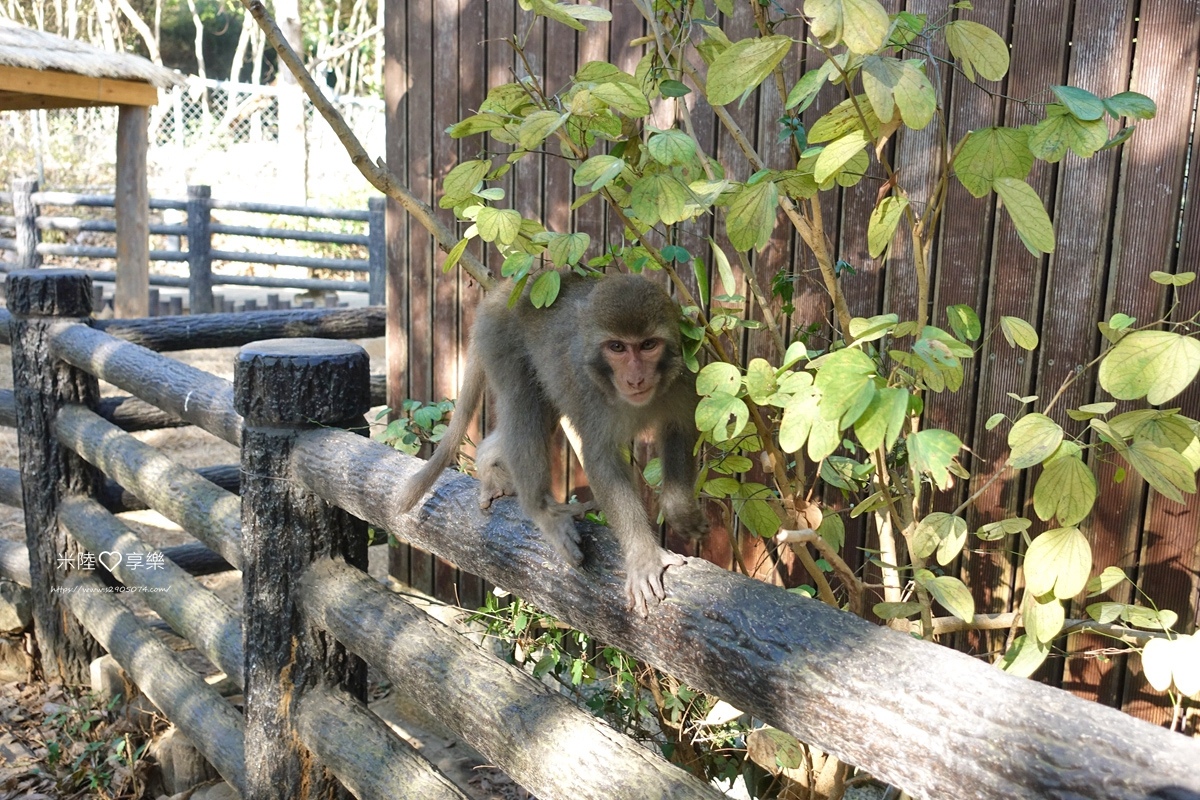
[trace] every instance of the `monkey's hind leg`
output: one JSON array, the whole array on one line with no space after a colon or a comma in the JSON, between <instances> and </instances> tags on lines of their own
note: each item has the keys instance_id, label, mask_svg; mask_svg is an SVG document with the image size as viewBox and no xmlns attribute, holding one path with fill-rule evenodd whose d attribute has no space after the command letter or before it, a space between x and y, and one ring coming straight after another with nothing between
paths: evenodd
<instances>
[{"instance_id":1,"label":"monkey's hind leg","mask_svg":"<svg viewBox=\"0 0 1200 800\"><path fill-rule=\"evenodd\" d=\"M535 524L555 551L571 566L579 566L582 562L581 539L573 518L573 511L565 512L554 502L550 489L550 472L549 449L551 438L559 416L542 396L531 378L516 385L496 386L497 405L500 415L499 438L503 445L500 461L516 493L523 511Z\"/></svg>"}]
</instances>

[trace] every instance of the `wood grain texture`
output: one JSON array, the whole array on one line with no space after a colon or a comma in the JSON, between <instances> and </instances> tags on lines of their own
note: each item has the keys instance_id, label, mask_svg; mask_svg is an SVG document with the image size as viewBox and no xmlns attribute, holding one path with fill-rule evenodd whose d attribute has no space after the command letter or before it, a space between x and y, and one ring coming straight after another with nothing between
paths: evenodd
<instances>
[{"instance_id":1,"label":"wood grain texture","mask_svg":"<svg viewBox=\"0 0 1200 800\"><path fill-rule=\"evenodd\" d=\"M755 715L916 796L957 796L965 786L979 798L1078 796L1144 798L1169 788L1186 797L1200 794L1200 780L1192 766L1200 751L1194 742L1052 687L1013 677L964 655L867 622L852 615L693 559L665 573L666 600L643 619L624 608L617 542L605 530L582 524L584 567L567 568L506 499L485 514L477 508L474 480L449 473L421 506L406 514L395 513L391 487L413 475L420 462L379 445L338 431L312 430L299 436L295 450L295 477L318 495L509 590L563 620ZM919 759L913 756L913 742L924 742Z\"/></svg>"}]
</instances>

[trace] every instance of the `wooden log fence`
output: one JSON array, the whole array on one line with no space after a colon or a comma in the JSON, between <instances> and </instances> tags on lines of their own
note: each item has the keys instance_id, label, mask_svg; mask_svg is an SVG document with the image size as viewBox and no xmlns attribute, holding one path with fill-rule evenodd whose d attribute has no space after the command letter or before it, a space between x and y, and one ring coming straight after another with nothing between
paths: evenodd
<instances>
[{"instance_id":1,"label":"wooden log fence","mask_svg":"<svg viewBox=\"0 0 1200 800\"><path fill-rule=\"evenodd\" d=\"M173 243L185 236L188 249L149 250L148 242L137 244L148 253L149 261L187 263L189 276L149 275L149 285L187 288L191 314L227 311L227 301L212 292L214 284L326 291L367 292L369 305L384 304L386 265L383 197L369 199L367 210L322 208L212 199L209 186L188 186L186 200L148 198L145 209L184 211L186 222L148 224L149 234L169 237ZM16 253L16 270L40 267L44 256L113 260L122 247L134 247L119 240L114 247L41 242L42 231L117 233L117 221L41 214L42 207L118 207L121 199L114 196L38 190L37 182L29 179L14 180L10 192L0 192L0 201L12 204L13 215L0 215L0 229L14 229L14 239L0 238L0 249ZM212 248L214 235L366 247L369 258L329 258ZM215 223L212 219L213 209L316 219L328 219L367 223L367 233L356 234ZM234 262L364 272L367 280L345 280L226 275L212 272L213 262ZM123 302L147 303L150 316L163 311L155 289L147 296L141 287L136 298L115 297L114 304L119 309ZM116 281L116 272L91 269L86 273L95 280ZM128 291L119 283L118 296ZM182 298L176 298L178 307L182 311ZM166 312L176 314L167 303ZM137 316L136 312L117 315Z\"/></svg>"},{"instance_id":2,"label":"wooden log fence","mask_svg":"<svg viewBox=\"0 0 1200 800\"><path fill-rule=\"evenodd\" d=\"M481 512L471 478L448 473L423 505L407 514L395 510L395 491L420 463L357 433L371 398L366 355L353 344L307 338L261 341L242 348L233 385L186 370L162 355L91 327L85 311L92 294L86 276L59 270L31 270L9 277L15 372L29 555L25 577L43 606L36 621L43 654L53 654L63 674L78 675L102 645L245 799L311 797L344 786L359 797L462 797L461 793L376 717L363 703L364 658L524 786L547 798L704 798L720 793L592 718L538 681L478 649L364 575L367 523L500 585L571 624L918 797L1200 798L1197 743L1040 683L1018 679L973 659L695 559L666 573L667 600L644 619L625 609L617 543L602 527L582 525L586 562L579 570L563 565L507 499ZM244 611L239 616L177 567L153 575L116 563L112 576L127 587L147 589L146 599L166 621L244 688L245 713L230 705L115 601L93 573L46 563L47 552L108 552L147 559L149 548L100 504L101 472L152 507L175 512L186 529L243 570ZM90 382L99 378L242 447L240 516L230 519L236 497L165 461L97 413ZM13 578L22 565L11 548L0 548L0 573ZM13 476L0 472L0 500L11 499ZM217 498L208 516L184 514ZM126 327L149 335L150 322Z\"/></svg>"}]
</instances>

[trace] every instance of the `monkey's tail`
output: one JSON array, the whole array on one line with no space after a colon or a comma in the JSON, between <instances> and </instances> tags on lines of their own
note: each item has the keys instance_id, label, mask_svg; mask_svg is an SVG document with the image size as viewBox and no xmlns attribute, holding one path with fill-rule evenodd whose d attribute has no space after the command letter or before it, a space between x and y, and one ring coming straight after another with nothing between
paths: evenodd
<instances>
[{"instance_id":1,"label":"monkey's tail","mask_svg":"<svg viewBox=\"0 0 1200 800\"><path fill-rule=\"evenodd\" d=\"M414 507L435 482L441 474L454 461L460 446L466 435L468 427L482 401L485 387L485 376L480 357L471 352L466 365L466 373L450 424L433 453L422 468L403 486L397 499L397 507L402 511L407 511Z\"/></svg>"}]
</instances>

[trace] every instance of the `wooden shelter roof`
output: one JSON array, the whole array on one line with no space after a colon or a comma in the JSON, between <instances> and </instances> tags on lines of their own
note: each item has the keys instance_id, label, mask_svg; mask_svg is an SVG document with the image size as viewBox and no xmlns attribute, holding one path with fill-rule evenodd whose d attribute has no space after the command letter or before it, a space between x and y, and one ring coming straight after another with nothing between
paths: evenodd
<instances>
[{"instance_id":1,"label":"wooden shelter roof","mask_svg":"<svg viewBox=\"0 0 1200 800\"><path fill-rule=\"evenodd\" d=\"M142 57L126 53L110 53L86 43L31 29L0 18L0 110L11 110L99 105L125 105L148 106L157 103L157 88L167 88L183 81L177 72L156 65Z\"/></svg>"}]
</instances>

